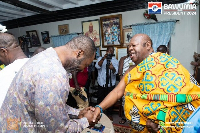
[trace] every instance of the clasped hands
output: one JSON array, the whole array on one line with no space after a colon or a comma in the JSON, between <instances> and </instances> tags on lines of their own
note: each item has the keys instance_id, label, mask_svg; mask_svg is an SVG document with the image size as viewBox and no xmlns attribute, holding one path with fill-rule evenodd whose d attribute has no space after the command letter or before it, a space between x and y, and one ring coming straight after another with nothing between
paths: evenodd
<instances>
[{"instance_id":1,"label":"clasped hands","mask_svg":"<svg viewBox=\"0 0 200 133\"><path fill-rule=\"evenodd\" d=\"M78 118L81 119L79 118L86 117L89 123L90 127L94 127L95 124L99 122L97 121L99 121L101 117L100 114L100 110L97 106L96 108L90 106L90 107L85 108L79 112Z\"/></svg>"},{"instance_id":2,"label":"clasped hands","mask_svg":"<svg viewBox=\"0 0 200 133\"><path fill-rule=\"evenodd\" d=\"M100 108L96 107L96 108L89 106L91 107L88 107L80 111L79 115L80 117L78 118L86 117L89 123L90 127L93 127L100 119L101 118L100 113ZM152 120L150 119L148 119L146 123L146 126L148 130L150 133L154 133L158 132L160 128L159 124L158 124Z\"/></svg>"}]
</instances>

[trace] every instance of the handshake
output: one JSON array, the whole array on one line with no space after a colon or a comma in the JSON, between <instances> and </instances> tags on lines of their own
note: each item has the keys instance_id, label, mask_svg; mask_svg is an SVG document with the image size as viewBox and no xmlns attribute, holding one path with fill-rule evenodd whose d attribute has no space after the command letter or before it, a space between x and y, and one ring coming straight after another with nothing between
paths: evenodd
<instances>
[{"instance_id":1,"label":"handshake","mask_svg":"<svg viewBox=\"0 0 200 133\"><path fill-rule=\"evenodd\" d=\"M99 121L101 117L100 114L100 110L97 106L96 108L90 106L90 107L85 108L79 112L78 119L85 117L86 117L89 123L90 127L94 127L95 124L99 122L97 121Z\"/></svg>"}]
</instances>

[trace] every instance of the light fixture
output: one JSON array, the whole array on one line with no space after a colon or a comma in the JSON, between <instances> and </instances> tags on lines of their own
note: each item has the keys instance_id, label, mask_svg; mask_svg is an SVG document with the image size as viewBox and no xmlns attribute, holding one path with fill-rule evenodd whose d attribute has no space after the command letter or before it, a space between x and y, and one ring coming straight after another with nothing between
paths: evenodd
<instances>
[{"instance_id":1,"label":"light fixture","mask_svg":"<svg viewBox=\"0 0 200 133\"><path fill-rule=\"evenodd\" d=\"M4 33L5 32L7 31L6 26L4 26L0 24L0 32Z\"/></svg>"}]
</instances>

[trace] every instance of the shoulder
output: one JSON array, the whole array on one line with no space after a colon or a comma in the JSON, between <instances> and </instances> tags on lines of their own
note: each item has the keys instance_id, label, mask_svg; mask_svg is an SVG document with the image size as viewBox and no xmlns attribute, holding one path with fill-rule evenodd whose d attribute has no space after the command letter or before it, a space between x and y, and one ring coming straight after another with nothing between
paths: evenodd
<instances>
[{"instance_id":1,"label":"shoulder","mask_svg":"<svg viewBox=\"0 0 200 133\"><path fill-rule=\"evenodd\" d=\"M127 57L128 56L124 56L119 59L122 60L122 61L126 59Z\"/></svg>"}]
</instances>

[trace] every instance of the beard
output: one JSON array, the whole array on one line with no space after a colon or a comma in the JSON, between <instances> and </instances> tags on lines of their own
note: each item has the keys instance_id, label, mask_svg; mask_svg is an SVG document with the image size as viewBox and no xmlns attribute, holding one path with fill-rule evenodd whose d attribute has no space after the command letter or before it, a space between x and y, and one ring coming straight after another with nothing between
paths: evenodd
<instances>
[{"instance_id":1,"label":"beard","mask_svg":"<svg viewBox=\"0 0 200 133\"><path fill-rule=\"evenodd\" d=\"M79 67L81 63L84 59L85 58L81 59L71 59L69 64L65 67L65 69L67 72L80 71Z\"/></svg>"}]
</instances>

